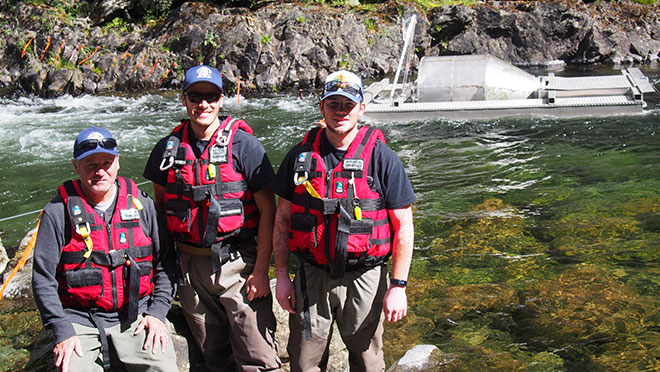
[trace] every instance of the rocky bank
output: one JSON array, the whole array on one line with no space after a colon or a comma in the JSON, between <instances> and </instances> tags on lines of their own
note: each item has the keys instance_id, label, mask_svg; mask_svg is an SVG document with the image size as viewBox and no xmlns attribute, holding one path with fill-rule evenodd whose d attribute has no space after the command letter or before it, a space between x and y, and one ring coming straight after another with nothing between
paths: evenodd
<instances>
[{"instance_id":1,"label":"rocky bank","mask_svg":"<svg viewBox=\"0 0 660 372\"><path fill-rule=\"evenodd\" d=\"M303 4L272 2L256 10L219 6L211 2L187 2L177 5L167 1L113 0L76 1L65 0L53 1L57 6L44 5L41 1L19 2L3 0L0 6L0 93L52 97L68 94L112 94L116 92L139 92L180 88L185 69L201 63L216 66L224 75L228 93L235 93L240 82L241 94L261 94L317 88L328 71L343 68L356 71L367 79L394 73L402 44L401 19L417 14L413 70L418 59L426 55L491 54L518 65L546 65L560 61L570 64L607 64L652 63L660 60L660 5L642 5L629 1L485 1L473 6L441 6L425 13L403 1L390 0L376 5L333 7L310 2ZM155 14L165 3L171 4L167 16L136 18L136 14Z\"/></svg>"}]
</instances>

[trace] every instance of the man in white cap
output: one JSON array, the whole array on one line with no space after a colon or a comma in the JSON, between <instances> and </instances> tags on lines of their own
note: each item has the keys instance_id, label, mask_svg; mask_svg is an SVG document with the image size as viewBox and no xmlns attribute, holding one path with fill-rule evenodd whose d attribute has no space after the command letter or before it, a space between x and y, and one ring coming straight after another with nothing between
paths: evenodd
<instances>
[{"instance_id":1,"label":"man in white cap","mask_svg":"<svg viewBox=\"0 0 660 372\"><path fill-rule=\"evenodd\" d=\"M178 292L186 320L205 359L206 367L213 371L266 371L279 370L281 363L278 357L274 336L276 324L273 312L268 273L272 251L272 229L275 206L274 194L268 188L274 175L273 169L262 145L252 134L252 129L244 121L227 116L219 117L224 97L221 73L211 66L199 65L186 71L181 101L189 117L155 145L145 168L143 176L153 182L156 202L166 218L168 230L175 238L183 279Z\"/></svg>"},{"instance_id":2,"label":"man in white cap","mask_svg":"<svg viewBox=\"0 0 660 372\"><path fill-rule=\"evenodd\" d=\"M148 195L140 191L132 180L117 176L119 159L116 141L107 129L91 127L80 132L75 141L73 166L80 179L66 182L58 188L58 195L44 208L35 245L32 280L34 296L45 327L52 329L55 337L54 358L58 371L106 371L123 368L111 364L110 352L127 369L133 371L177 371L175 353L164 322L174 294L174 280L167 274L174 272L174 256L167 253L164 230L159 229L155 204Z\"/></svg>"},{"instance_id":3,"label":"man in white cap","mask_svg":"<svg viewBox=\"0 0 660 372\"><path fill-rule=\"evenodd\" d=\"M279 195L273 238L277 282L276 297L281 306L290 313L290 336L288 344L292 371L317 371L327 369L328 344L334 321L348 350L351 371L385 371L385 365L382 347L383 321L395 322L407 315L407 300L405 289L412 256L414 235L411 206L417 200L400 160L386 144L382 133L376 129L358 125L358 120L365 112L361 78L349 71L337 71L326 78L319 107L326 124L325 128L316 127L308 132L301 143L292 148L282 162L272 186L273 191ZM294 282L289 278L289 261L291 252L298 257L298 265ZM390 280L386 262L391 255L393 259Z\"/></svg>"}]
</instances>

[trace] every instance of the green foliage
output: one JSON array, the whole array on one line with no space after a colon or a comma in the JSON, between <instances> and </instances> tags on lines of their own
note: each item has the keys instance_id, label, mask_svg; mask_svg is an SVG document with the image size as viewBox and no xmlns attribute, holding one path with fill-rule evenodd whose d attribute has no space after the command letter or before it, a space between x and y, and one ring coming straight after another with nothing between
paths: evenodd
<instances>
[{"instance_id":1,"label":"green foliage","mask_svg":"<svg viewBox=\"0 0 660 372\"><path fill-rule=\"evenodd\" d=\"M374 18L368 17L370 18L364 18L362 22L364 23L367 29L367 30L372 31L376 29L377 22L376 21Z\"/></svg>"},{"instance_id":2,"label":"green foliage","mask_svg":"<svg viewBox=\"0 0 660 372\"><path fill-rule=\"evenodd\" d=\"M112 29L115 29L115 31L120 32L127 32L128 30L128 26L125 20L121 18L117 17L118 18L115 18L110 22L106 24L103 28L106 32Z\"/></svg>"},{"instance_id":3,"label":"green foliage","mask_svg":"<svg viewBox=\"0 0 660 372\"><path fill-rule=\"evenodd\" d=\"M297 22L302 24L303 23L304 23L306 19L304 15L301 15L296 18L296 20Z\"/></svg>"},{"instance_id":4,"label":"green foliage","mask_svg":"<svg viewBox=\"0 0 660 372\"><path fill-rule=\"evenodd\" d=\"M262 34L261 39L262 44L266 45L270 43L271 41L271 35L263 35Z\"/></svg>"},{"instance_id":5,"label":"green foliage","mask_svg":"<svg viewBox=\"0 0 660 372\"><path fill-rule=\"evenodd\" d=\"M217 48L218 46L216 39L218 36L216 33L211 31L207 33L205 39L203 43L206 46L211 45L212 47Z\"/></svg>"}]
</instances>

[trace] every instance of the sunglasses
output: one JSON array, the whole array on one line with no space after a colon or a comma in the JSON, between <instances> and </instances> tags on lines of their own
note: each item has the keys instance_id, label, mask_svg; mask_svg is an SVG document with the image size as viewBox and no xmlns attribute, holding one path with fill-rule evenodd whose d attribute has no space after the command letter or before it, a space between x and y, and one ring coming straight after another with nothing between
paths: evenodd
<instances>
[{"instance_id":1,"label":"sunglasses","mask_svg":"<svg viewBox=\"0 0 660 372\"><path fill-rule=\"evenodd\" d=\"M343 91L357 97L362 97L362 89L360 85L349 82L346 82L338 80L334 80L325 84L323 96L324 95L331 92L339 91Z\"/></svg>"},{"instance_id":2,"label":"sunglasses","mask_svg":"<svg viewBox=\"0 0 660 372\"><path fill-rule=\"evenodd\" d=\"M190 102L198 104L202 102L203 101L205 101L210 104L210 103L214 103L218 101L222 96L222 92L218 93L205 94L199 93L191 92L189 93L185 93L185 94Z\"/></svg>"},{"instance_id":3,"label":"sunglasses","mask_svg":"<svg viewBox=\"0 0 660 372\"><path fill-rule=\"evenodd\" d=\"M117 144L114 138L105 138L100 140L94 139L88 139L81 142L77 144L74 148L74 153L79 154L95 149L99 146L107 150L110 150L116 148Z\"/></svg>"}]
</instances>

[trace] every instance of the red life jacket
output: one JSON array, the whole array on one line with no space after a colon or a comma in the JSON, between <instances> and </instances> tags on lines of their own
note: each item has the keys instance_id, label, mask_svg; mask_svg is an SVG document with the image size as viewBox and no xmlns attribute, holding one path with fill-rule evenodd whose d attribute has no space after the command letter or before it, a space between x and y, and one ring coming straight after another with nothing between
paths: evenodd
<instances>
[{"instance_id":1,"label":"red life jacket","mask_svg":"<svg viewBox=\"0 0 660 372\"><path fill-rule=\"evenodd\" d=\"M57 189L67 209L71 226L71 237L68 243L63 246L60 261L55 275L59 285L59 295L63 306L84 309L101 309L107 311L122 311L128 307L128 318L133 321L137 316L138 299L148 295L152 292L153 278L153 269L152 265L153 251L152 241L142 230L139 210L143 208L138 198L139 191L133 181L122 177L118 177L118 193L116 205L110 225L106 225L103 219L97 215L85 199L79 181L67 181Z\"/></svg>"},{"instance_id":2,"label":"red life jacket","mask_svg":"<svg viewBox=\"0 0 660 372\"><path fill-rule=\"evenodd\" d=\"M163 158L163 164L169 160L170 164L164 198L168 230L175 234L177 241L203 247L209 247L217 242L239 234L247 239L256 236L259 214L252 195L241 173L235 170L232 161L232 140L238 129L243 130L252 135L252 129L243 121L227 117L214 134L201 156L197 159L190 144L190 123L187 119L172 131Z\"/></svg>"},{"instance_id":3,"label":"red life jacket","mask_svg":"<svg viewBox=\"0 0 660 372\"><path fill-rule=\"evenodd\" d=\"M348 148L342 161L328 173L320 153L321 128L315 128L307 133L302 143L302 150L295 162L294 182L296 183L291 208L291 221L289 235L289 248L310 263L331 267L332 278L342 277L347 265L351 268L377 265L387 261L391 252L391 227L384 201L379 193L371 189L368 180L368 173L373 150L377 140L385 141L382 132L376 129L363 126L359 130L356 137Z\"/></svg>"}]
</instances>

